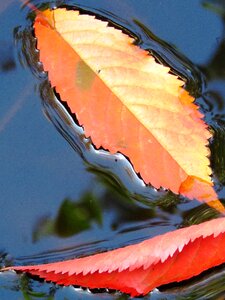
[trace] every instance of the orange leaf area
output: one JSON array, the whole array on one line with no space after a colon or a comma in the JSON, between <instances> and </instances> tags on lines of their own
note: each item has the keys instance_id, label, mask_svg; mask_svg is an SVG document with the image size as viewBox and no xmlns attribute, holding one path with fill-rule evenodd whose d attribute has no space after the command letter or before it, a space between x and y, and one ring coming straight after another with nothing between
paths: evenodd
<instances>
[{"instance_id":1,"label":"orange leaf area","mask_svg":"<svg viewBox=\"0 0 225 300\"><path fill-rule=\"evenodd\" d=\"M128 246L114 250L86 257L65 261L47 264L28 266L11 267L3 269L3 271L12 270L26 272L56 283L62 285L78 285L83 287L116 289L134 296L146 294L156 287L173 282L179 282L197 275L210 268L216 266L225 262L225 217L200 224L177 230L160 235L137 244Z\"/></svg>"},{"instance_id":2,"label":"orange leaf area","mask_svg":"<svg viewBox=\"0 0 225 300\"><path fill-rule=\"evenodd\" d=\"M60 95L62 101L67 103L72 113L75 113L79 123L84 128L86 137L90 137L97 149L101 147L113 153L120 152L129 158L136 172L140 174L145 182L157 188L163 187L175 193L207 202L220 211L224 211L224 207L217 199L210 176L208 140L211 136L193 99L182 87L185 83L174 75L169 73L170 69L157 63L153 57L147 52L134 45L134 39L93 16L82 14L75 10L57 9L56 10L39 13L34 24L35 34L37 38L37 47L40 51L40 59L52 85ZM191 180L195 180L194 190L185 185ZM207 189L207 197L205 197L205 189Z\"/></svg>"}]
</instances>

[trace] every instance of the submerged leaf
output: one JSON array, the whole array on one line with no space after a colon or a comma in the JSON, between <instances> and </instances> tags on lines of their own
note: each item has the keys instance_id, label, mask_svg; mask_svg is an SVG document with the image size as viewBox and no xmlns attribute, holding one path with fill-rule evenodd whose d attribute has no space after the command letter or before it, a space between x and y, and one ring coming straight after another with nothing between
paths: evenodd
<instances>
[{"instance_id":1,"label":"submerged leaf","mask_svg":"<svg viewBox=\"0 0 225 300\"><path fill-rule=\"evenodd\" d=\"M146 294L153 289L161 285L173 282L179 282L197 275L210 268L216 266L225 262L225 218L222 218L195 225L163 234L137 244L128 246L114 250L86 257L65 261L47 264L28 266L11 267L3 269L3 271L12 270L30 273L32 275L36 275L47 280L63 285L78 285L83 287L96 288L107 288L119 290L133 296Z\"/></svg>"}]
</instances>

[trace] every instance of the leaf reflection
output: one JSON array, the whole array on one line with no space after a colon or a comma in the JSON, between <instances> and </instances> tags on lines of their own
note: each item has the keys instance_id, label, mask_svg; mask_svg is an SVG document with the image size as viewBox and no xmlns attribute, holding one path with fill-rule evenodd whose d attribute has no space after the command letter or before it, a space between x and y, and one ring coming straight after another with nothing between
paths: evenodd
<instances>
[{"instance_id":1,"label":"leaf reflection","mask_svg":"<svg viewBox=\"0 0 225 300\"><path fill-rule=\"evenodd\" d=\"M74 201L68 198L65 198L59 207L58 212L55 218L41 218L34 229L33 234L33 241L35 242L45 236L52 235L56 235L60 237L68 237L88 229L91 227L91 223L95 222L100 226L102 222L102 213L98 202L94 194L90 193L85 193L79 201Z\"/></svg>"},{"instance_id":2,"label":"leaf reflection","mask_svg":"<svg viewBox=\"0 0 225 300\"><path fill-rule=\"evenodd\" d=\"M43 238L51 235L55 235L63 238L72 236L81 232L92 228L95 224L101 227L107 221L103 219L107 211L111 212L112 216L110 220L110 228L113 230L119 230L123 224L146 221L151 219L156 216L153 209L138 207L130 198L120 194L112 189L106 188L102 195L98 197L92 192L88 192L81 196L81 197L78 201L67 198L64 199L61 204L55 217L54 218L48 217L41 217L36 224L33 231L33 243Z\"/></svg>"}]
</instances>

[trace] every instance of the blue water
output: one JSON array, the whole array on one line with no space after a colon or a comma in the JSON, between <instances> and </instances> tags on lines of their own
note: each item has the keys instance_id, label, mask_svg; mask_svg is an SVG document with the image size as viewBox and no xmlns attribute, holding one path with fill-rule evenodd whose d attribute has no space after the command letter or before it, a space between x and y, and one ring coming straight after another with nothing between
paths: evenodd
<instances>
[{"instance_id":1,"label":"blue water","mask_svg":"<svg viewBox=\"0 0 225 300\"><path fill-rule=\"evenodd\" d=\"M134 173L130 178L125 175L124 166L131 168L120 156L121 162L115 166L111 157L104 154L97 154L92 151L83 151L85 143L79 142L80 129L75 126L66 126L49 106L43 106L40 90L44 93L46 88L42 86L45 75L37 72L35 63L27 62L23 53L34 57L25 41L29 41L31 23L28 17L30 11L17 0L9 0L0 3L0 71L1 81L0 138L0 175L1 207L0 234L1 238L0 251L2 264L20 264L49 262L112 249L146 239L158 234L213 218L218 216L213 210L195 201L185 201L174 195L156 191L146 187ZM195 95L208 123L215 132L215 137L211 143L212 156L211 160L216 186L220 199L225 199L225 69L224 56L225 52L224 33L225 6L222 1L173 0L169 1L124 0L100 1L65 1L69 5L75 5L109 19L137 36L140 46L149 50L180 74L187 79L187 88ZM109 294L105 293L95 294L88 291L76 290L72 287L63 288L47 283L35 281L25 276L19 276L13 273L0 274L0 299L100 299L129 299L120 293ZM152 292L146 299L195 299L225 296L224 279L224 268L220 267L184 284L169 286ZM71 147L46 117L46 113L50 114L54 125L59 122L70 136ZM64 4L64 1L51 1L52 6ZM31 2L36 5L45 4L43 0Z\"/></svg>"}]
</instances>

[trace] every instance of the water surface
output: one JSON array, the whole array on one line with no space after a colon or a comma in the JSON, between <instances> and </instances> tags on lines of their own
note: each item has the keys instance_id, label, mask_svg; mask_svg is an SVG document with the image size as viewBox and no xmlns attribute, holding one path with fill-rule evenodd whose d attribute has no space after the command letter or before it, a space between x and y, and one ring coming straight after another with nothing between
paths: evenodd
<instances>
[{"instance_id":1,"label":"water surface","mask_svg":"<svg viewBox=\"0 0 225 300\"><path fill-rule=\"evenodd\" d=\"M40 93L48 99L49 92L44 81L45 75L36 71L34 64L25 60L24 52L33 57L25 35L31 32L31 23L28 8L21 8L19 1L9 0L0 4L0 72L1 76L0 149L1 220L0 224L1 244L0 248L2 264L14 264L43 263L85 255L111 249L141 241L161 233L216 217L216 213L205 205L201 205L196 201L187 201L170 193L158 192L144 185L134 173L129 178L124 171L124 166L131 168L124 160L118 168L109 156L84 150L85 146L79 139L80 128L64 126L61 130L67 131L67 136L73 147L59 134L53 124L47 120L46 113L50 113L55 124L61 120L48 104L43 105ZM212 153L211 160L217 191L221 200L225 199L225 98L224 31L225 7L222 1L173 0L169 1L123 0L108 1L104 0L98 1L84 0L66 2L106 18L132 33L137 39L137 44L153 53L160 60L172 67L174 71L187 80L187 88L194 95L214 133L214 137L210 145ZM88 291L76 290L72 287L63 288L47 283L35 281L25 276L4 273L0 275L0 299L7 299L115 299L129 299L126 295L118 293L108 293L94 294ZM225 295L224 282L224 267L219 267L193 280L177 285L167 286L154 291L144 299L212 299ZM63 1L51 1L52 6L65 4ZM38 5L47 3L41 0L31 2Z\"/></svg>"}]
</instances>

